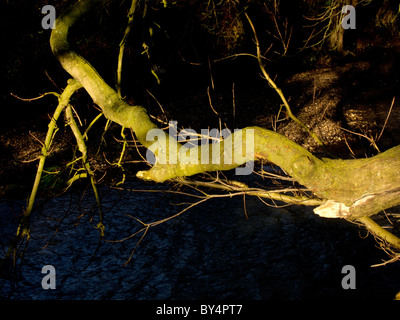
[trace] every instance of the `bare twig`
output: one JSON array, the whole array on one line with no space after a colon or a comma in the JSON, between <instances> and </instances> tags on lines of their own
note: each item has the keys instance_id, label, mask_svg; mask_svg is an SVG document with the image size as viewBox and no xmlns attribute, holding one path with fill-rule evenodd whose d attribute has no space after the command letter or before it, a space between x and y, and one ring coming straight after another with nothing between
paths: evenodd
<instances>
[{"instance_id":1,"label":"bare twig","mask_svg":"<svg viewBox=\"0 0 400 320\"><path fill-rule=\"evenodd\" d=\"M246 12L245 14L247 19L252 29L254 36L254 40L256 45L257 53L257 59L261 70L264 77L268 82L271 87L277 92L283 103L286 109L286 111L289 117L298 124L305 130L317 141L319 145L324 146L324 144L316 134L306 125L297 118L293 114L290 107L288 102L281 89L277 87L275 83L266 71L263 63L262 62L262 57L260 51L260 45L257 36L255 28L250 18Z\"/></svg>"},{"instance_id":2,"label":"bare twig","mask_svg":"<svg viewBox=\"0 0 400 320\"><path fill-rule=\"evenodd\" d=\"M390 116L393 106L394 105L395 97L393 97L391 105L386 118L384 124L380 133L378 137L377 138L377 142L380 139L386 126L388 120Z\"/></svg>"},{"instance_id":3,"label":"bare twig","mask_svg":"<svg viewBox=\"0 0 400 320\"><path fill-rule=\"evenodd\" d=\"M58 99L60 96L60 94L55 92L47 92L37 97L31 98L22 98L12 93L10 93L10 95L20 100L24 101L29 102L40 99L48 95L53 95L57 97Z\"/></svg>"}]
</instances>

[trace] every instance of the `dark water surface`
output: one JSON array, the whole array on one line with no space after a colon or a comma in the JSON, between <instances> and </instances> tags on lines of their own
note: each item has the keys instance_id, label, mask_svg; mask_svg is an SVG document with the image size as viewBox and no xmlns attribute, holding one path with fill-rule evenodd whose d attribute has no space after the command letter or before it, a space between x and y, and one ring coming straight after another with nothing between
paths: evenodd
<instances>
[{"instance_id":1,"label":"dark water surface","mask_svg":"<svg viewBox=\"0 0 400 320\"><path fill-rule=\"evenodd\" d=\"M150 229L138 247L129 264L123 266L143 233L122 242L99 242L99 231L94 228L98 222L98 214L91 192L75 194L71 192L44 202L33 214L31 239L20 270L20 276L13 290L8 279L0 279L0 297L15 299L247 299L285 300L316 299L392 299L400 289L400 262L377 268L370 268L387 257L378 249L372 237L361 239L367 233L357 226L344 221L324 219L314 215L311 208L294 206L279 208L268 207L257 199L246 197L248 220L243 212L243 198L225 198L210 200L191 209L178 217ZM104 187L100 189L102 195L106 225L105 238L111 240L125 239L142 227L133 217L150 222L173 215L185 207L176 205L184 200L170 194L124 191ZM0 205L0 219L1 245L5 251L8 237L16 232L15 226L10 227L14 215L20 213L25 201L1 200ZM41 272L44 265L53 265L56 271L56 289L43 290L41 283L44 276ZM346 265L353 265L356 271L356 289L343 290L341 283L343 278L342 268ZM139 182L127 184L132 189L164 189L168 187Z\"/></svg>"}]
</instances>

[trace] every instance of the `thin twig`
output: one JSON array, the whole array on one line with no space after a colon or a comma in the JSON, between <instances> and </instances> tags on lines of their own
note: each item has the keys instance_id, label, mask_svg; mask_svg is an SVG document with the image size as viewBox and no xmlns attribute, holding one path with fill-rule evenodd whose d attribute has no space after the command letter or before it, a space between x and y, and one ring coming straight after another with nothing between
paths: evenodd
<instances>
[{"instance_id":1,"label":"thin twig","mask_svg":"<svg viewBox=\"0 0 400 320\"><path fill-rule=\"evenodd\" d=\"M384 124L380 133L377 139L375 140L378 141L380 139L386 126L387 122L389 118L394 104L395 98L396 97L393 97L391 105L386 118Z\"/></svg>"},{"instance_id":2,"label":"thin twig","mask_svg":"<svg viewBox=\"0 0 400 320\"><path fill-rule=\"evenodd\" d=\"M48 95L53 95L57 97L58 99L60 96L60 94L55 92L47 92L37 97L31 98L22 98L12 93L10 93L10 95L20 100L24 101L29 102L40 99Z\"/></svg>"}]
</instances>

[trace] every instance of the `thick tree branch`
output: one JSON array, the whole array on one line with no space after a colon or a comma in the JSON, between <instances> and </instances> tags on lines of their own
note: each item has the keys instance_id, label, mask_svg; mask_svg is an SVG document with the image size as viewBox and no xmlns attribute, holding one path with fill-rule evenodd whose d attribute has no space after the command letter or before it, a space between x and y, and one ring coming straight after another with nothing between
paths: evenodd
<instances>
[{"instance_id":1,"label":"thick tree branch","mask_svg":"<svg viewBox=\"0 0 400 320\"><path fill-rule=\"evenodd\" d=\"M215 144L188 148L176 142L174 138L166 134L157 134L158 138L157 143L148 138L148 134L152 130L159 130L155 124L151 122L144 108L140 106L132 106L121 100L116 91L110 87L87 61L69 48L67 37L69 27L85 13L104 3L105 0L80 1L58 18L50 40L52 51L67 72L80 82L107 118L127 128L132 128L140 143L155 153L158 161L149 171L139 172L138 177L159 182L179 176L190 176L201 172L232 169L248 161L263 158L279 166L298 182L305 186L317 196L328 201L315 212L325 217L344 217L350 219L371 215L384 209L400 203L399 191L400 181L400 145L370 159L345 160L319 159L303 148L280 134L257 127L246 128L233 134L217 145L220 151L214 152ZM177 155L183 155L186 161L181 161L181 156L175 161L170 161ZM254 142L250 148L247 137L252 137Z\"/></svg>"}]
</instances>

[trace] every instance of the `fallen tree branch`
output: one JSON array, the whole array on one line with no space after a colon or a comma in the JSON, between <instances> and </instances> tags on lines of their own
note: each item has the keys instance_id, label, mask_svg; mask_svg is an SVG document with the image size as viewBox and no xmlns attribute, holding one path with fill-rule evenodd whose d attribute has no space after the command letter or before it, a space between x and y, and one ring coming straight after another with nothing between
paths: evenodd
<instances>
[{"instance_id":1,"label":"fallen tree branch","mask_svg":"<svg viewBox=\"0 0 400 320\"><path fill-rule=\"evenodd\" d=\"M129 105L120 98L116 91L109 86L86 60L70 49L67 39L68 29L85 13L104 3L106 0L88 0L78 2L56 20L56 27L52 33L50 41L52 51L67 72L79 81L102 111L106 118L115 122L126 128L131 128L141 144L156 154L157 162L150 170L138 172L137 176L142 179L162 182L176 177L189 176L206 171L229 170L256 159L264 159L278 165L289 175L325 202L324 212L330 211L328 216L354 219L371 215L400 203L397 189L400 185L400 145L374 157L367 159L343 160L337 159L317 158L305 149L278 133L257 127L250 127L237 131L219 143L189 148L177 142L175 138L163 132L152 122L143 107ZM341 213L342 208L346 209L345 215ZM148 139L151 132L153 139Z\"/></svg>"}]
</instances>

